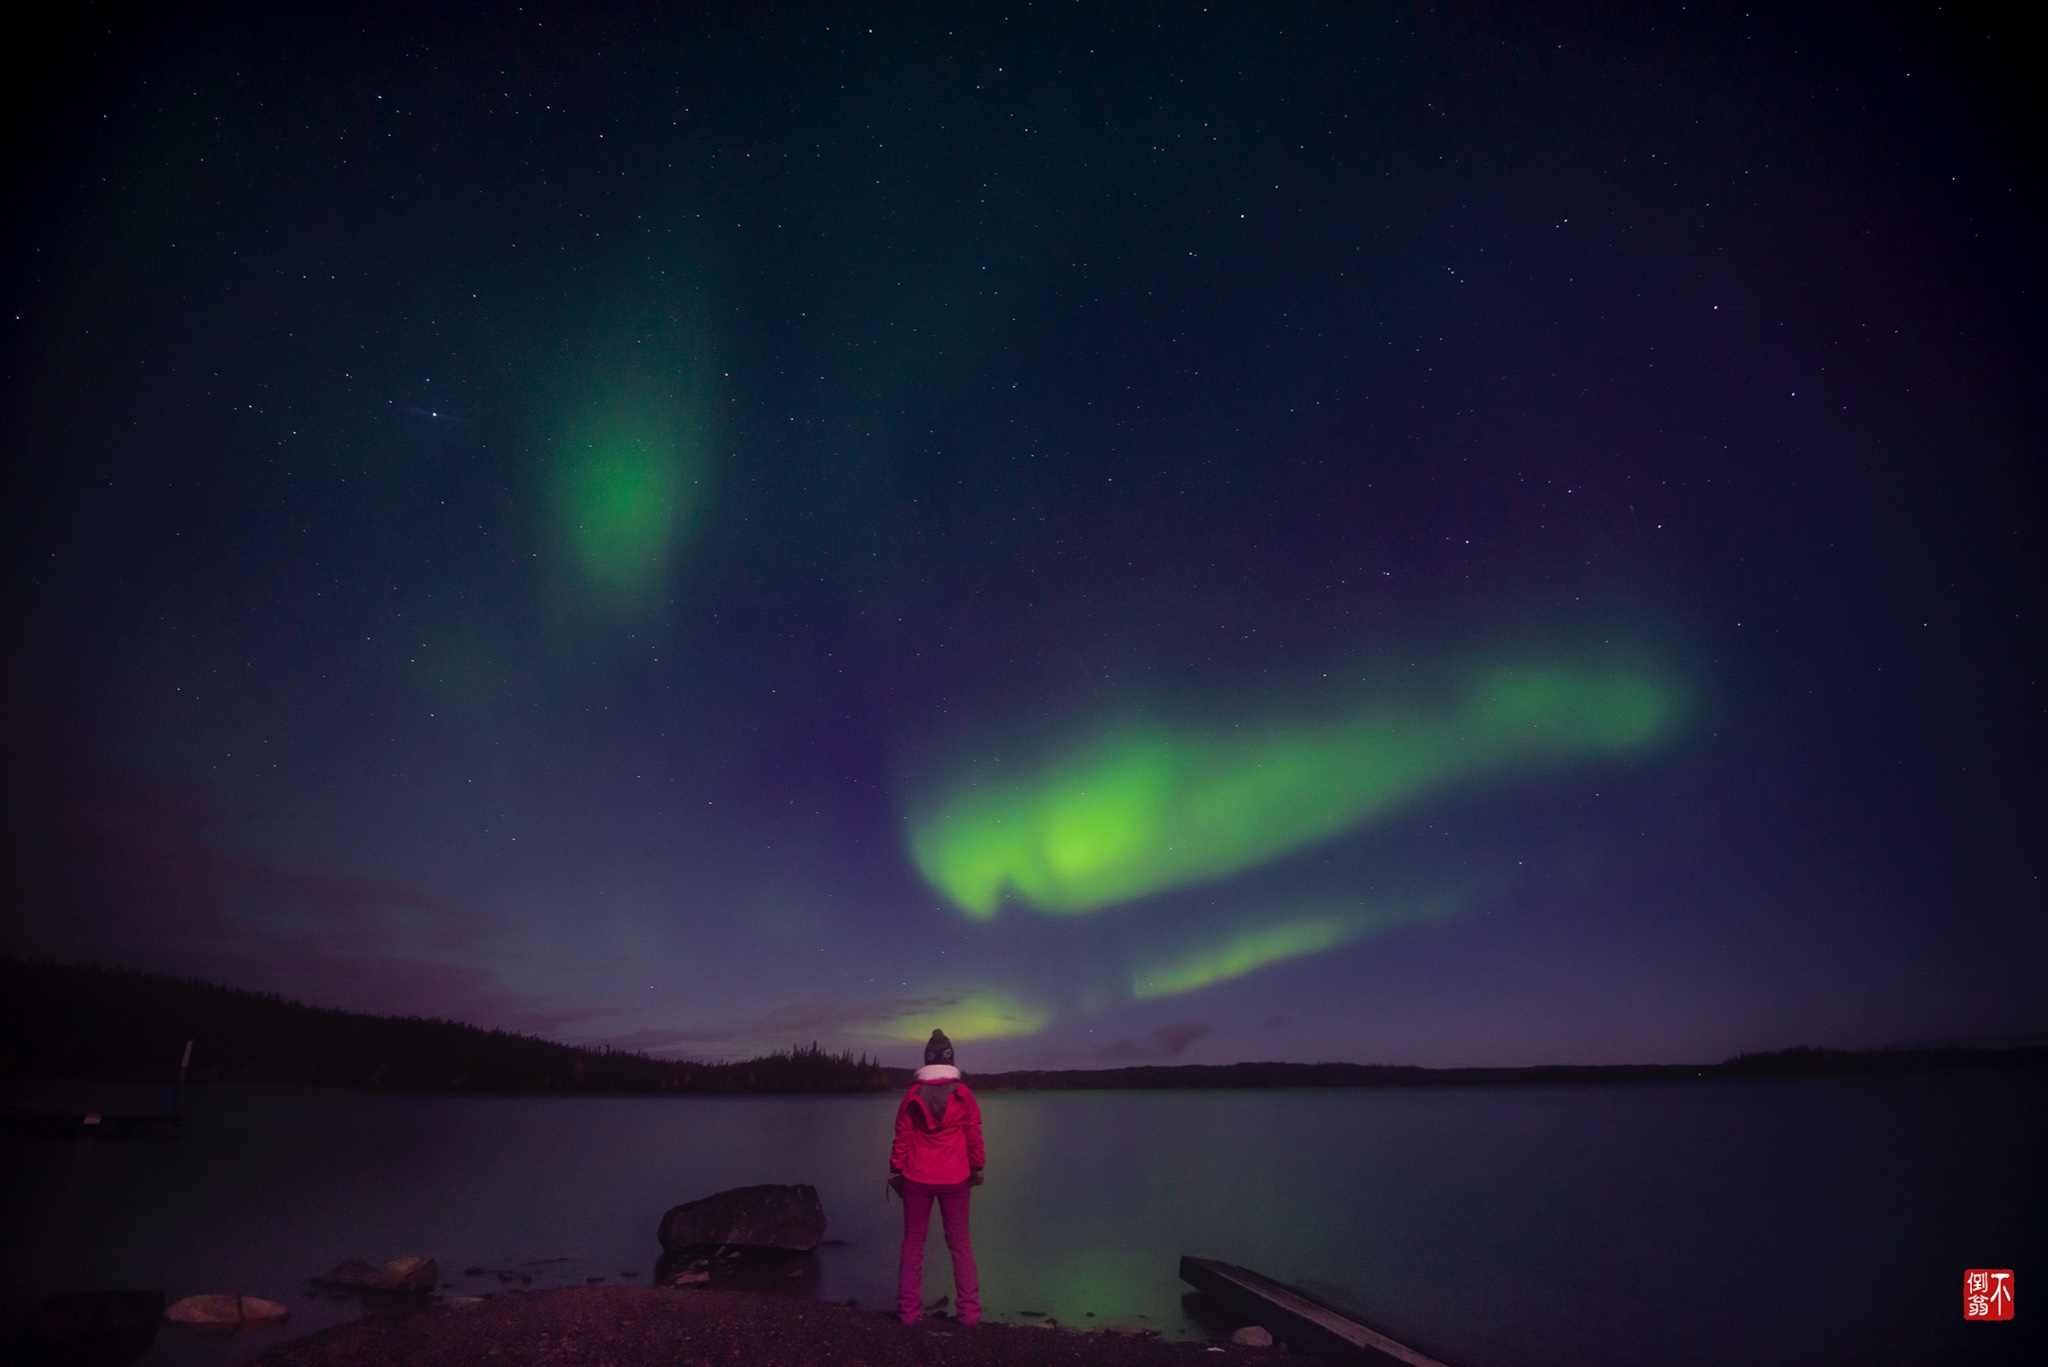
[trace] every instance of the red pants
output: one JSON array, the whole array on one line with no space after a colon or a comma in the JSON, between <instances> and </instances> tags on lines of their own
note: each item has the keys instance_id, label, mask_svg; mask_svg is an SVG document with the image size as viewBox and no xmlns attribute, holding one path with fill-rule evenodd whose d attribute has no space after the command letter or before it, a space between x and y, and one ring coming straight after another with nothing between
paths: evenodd
<instances>
[{"instance_id":1,"label":"red pants","mask_svg":"<svg viewBox=\"0 0 2048 1367\"><path fill-rule=\"evenodd\" d=\"M976 1324L981 1318L977 1270L969 1236L970 1187L966 1181L950 1186L935 1186L905 1180L902 1185L905 1223L899 1273L899 1315L904 1324L918 1321L922 1311L922 1273L931 1207L935 1198L939 1204L945 1241L951 1256L959 1318L965 1324Z\"/></svg>"}]
</instances>

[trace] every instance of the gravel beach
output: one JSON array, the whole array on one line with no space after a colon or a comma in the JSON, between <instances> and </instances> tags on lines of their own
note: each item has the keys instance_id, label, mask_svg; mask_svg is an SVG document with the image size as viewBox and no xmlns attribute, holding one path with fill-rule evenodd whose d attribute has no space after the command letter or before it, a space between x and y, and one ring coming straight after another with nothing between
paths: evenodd
<instances>
[{"instance_id":1,"label":"gravel beach","mask_svg":"<svg viewBox=\"0 0 2048 1367\"><path fill-rule=\"evenodd\" d=\"M1123 1367L1230 1362L1300 1365L1316 1361L1284 1350L1171 1341L1135 1334L991 1323L969 1328L942 1317L908 1327L875 1310L720 1289L571 1288L501 1296L473 1306L440 1308L400 1318L362 1320L277 1347L255 1360L266 1367L511 1367L515 1364L590 1364L594 1367L795 1367L812 1363L854 1367L980 1367L984 1364L1070 1364L1074 1367Z\"/></svg>"}]
</instances>

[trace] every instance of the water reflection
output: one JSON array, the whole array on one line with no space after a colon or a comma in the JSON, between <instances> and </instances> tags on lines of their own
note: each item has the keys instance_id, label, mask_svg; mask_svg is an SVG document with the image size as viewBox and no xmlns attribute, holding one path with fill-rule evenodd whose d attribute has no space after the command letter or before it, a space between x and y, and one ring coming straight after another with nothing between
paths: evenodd
<instances>
[{"instance_id":1,"label":"water reflection","mask_svg":"<svg viewBox=\"0 0 2048 1367\"><path fill-rule=\"evenodd\" d=\"M145 1355L163 1327L165 1300L160 1292L104 1291L68 1294L50 1298L28 1311L13 1338L14 1362L29 1367L125 1367Z\"/></svg>"},{"instance_id":2,"label":"water reflection","mask_svg":"<svg viewBox=\"0 0 2048 1367\"><path fill-rule=\"evenodd\" d=\"M1176 1276L1180 1254L1223 1258L1302 1285L1462 1364L1927 1362L1958 1357L1955 1281L1964 1266L2036 1264L2048 1211L2037 1153L2048 1148L2042 1075L2007 1074L1565 1089L983 1095L989 1181L974 1194L973 1229L990 1317L1204 1333ZM806 1181L817 1185L829 1222L826 1245L798 1259L731 1260L713 1279L777 1294L891 1305L902 1213L877 1180L888 1149L894 1097L513 1099L198 1088L184 1137L169 1144L94 1144L0 1135L0 1315L10 1340L25 1308L51 1294L113 1287L262 1296L292 1306L292 1320L208 1342L161 1334L146 1353L147 1367L217 1367L372 1309L360 1299L308 1295L307 1279L346 1257L428 1253L444 1268L440 1297L658 1280L656 1225L669 1207L736 1186ZM1971 1339L1967 1353L2023 1361L2039 1333L2018 1320L2013 1334ZM928 1250L927 1297L951 1296L948 1259Z\"/></svg>"}]
</instances>

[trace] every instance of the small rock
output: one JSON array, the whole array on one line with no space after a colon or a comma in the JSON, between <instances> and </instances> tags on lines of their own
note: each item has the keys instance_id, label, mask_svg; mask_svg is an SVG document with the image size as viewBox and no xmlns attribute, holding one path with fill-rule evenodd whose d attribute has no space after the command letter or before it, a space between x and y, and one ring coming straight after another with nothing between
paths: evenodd
<instances>
[{"instance_id":1,"label":"small rock","mask_svg":"<svg viewBox=\"0 0 2048 1367\"><path fill-rule=\"evenodd\" d=\"M204 1327L232 1327L247 1323L266 1323L286 1319L289 1312L282 1304L256 1297L221 1294L207 1294L183 1298L165 1309L164 1318L170 1322Z\"/></svg>"},{"instance_id":2,"label":"small rock","mask_svg":"<svg viewBox=\"0 0 2048 1367\"><path fill-rule=\"evenodd\" d=\"M384 1265L384 1271L402 1283L394 1289L404 1290L432 1290L438 1277L438 1267L433 1259L421 1255L392 1260Z\"/></svg>"},{"instance_id":3,"label":"small rock","mask_svg":"<svg viewBox=\"0 0 2048 1367\"><path fill-rule=\"evenodd\" d=\"M1260 1347L1271 1347L1274 1342L1272 1335L1263 1326L1251 1325L1238 1329L1232 1336L1232 1342L1243 1346Z\"/></svg>"}]
</instances>

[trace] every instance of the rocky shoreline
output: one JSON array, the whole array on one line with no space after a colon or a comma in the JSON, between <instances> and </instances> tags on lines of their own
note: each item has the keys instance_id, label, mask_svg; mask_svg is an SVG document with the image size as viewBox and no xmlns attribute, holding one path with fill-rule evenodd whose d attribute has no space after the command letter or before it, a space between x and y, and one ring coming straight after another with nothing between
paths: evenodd
<instances>
[{"instance_id":1,"label":"rocky shoreline","mask_svg":"<svg viewBox=\"0 0 2048 1367\"><path fill-rule=\"evenodd\" d=\"M1316 1360L1275 1348L1171 1341L1140 1333L989 1323L968 1327L942 1316L909 1326L873 1309L706 1288L574 1287L503 1295L465 1306L437 1307L406 1316L360 1320L275 1347L254 1360L263 1367L506 1367L585 1363L597 1367L810 1367L994 1367L999 1364L1087 1367L1157 1367L1213 1363L1306 1364Z\"/></svg>"}]
</instances>

